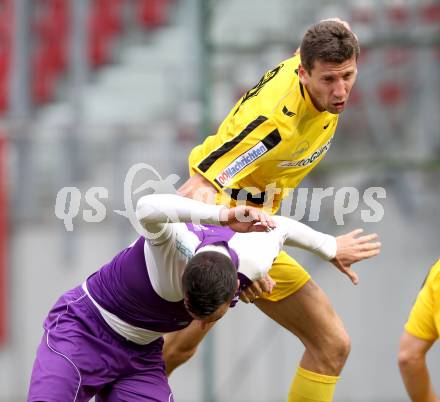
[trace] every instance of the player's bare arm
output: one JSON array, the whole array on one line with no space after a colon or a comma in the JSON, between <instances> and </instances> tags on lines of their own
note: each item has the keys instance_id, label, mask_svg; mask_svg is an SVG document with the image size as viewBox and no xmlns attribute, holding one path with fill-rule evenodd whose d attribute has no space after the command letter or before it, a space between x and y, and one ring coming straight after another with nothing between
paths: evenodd
<instances>
[{"instance_id":1,"label":"player's bare arm","mask_svg":"<svg viewBox=\"0 0 440 402\"><path fill-rule=\"evenodd\" d=\"M207 203L214 204L215 202L215 197L217 193L217 190L213 184L198 173L196 173L192 176L177 190L178 194L183 196Z\"/></svg>"},{"instance_id":2,"label":"player's bare arm","mask_svg":"<svg viewBox=\"0 0 440 402\"><path fill-rule=\"evenodd\" d=\"M410 397L413 402L440 402L436 396L432 385L426 361L426 355L435 341L429 341L416 337L405 330L401 338L399 356L399 367L405 386Z\"/></svg>"}]
</instances>

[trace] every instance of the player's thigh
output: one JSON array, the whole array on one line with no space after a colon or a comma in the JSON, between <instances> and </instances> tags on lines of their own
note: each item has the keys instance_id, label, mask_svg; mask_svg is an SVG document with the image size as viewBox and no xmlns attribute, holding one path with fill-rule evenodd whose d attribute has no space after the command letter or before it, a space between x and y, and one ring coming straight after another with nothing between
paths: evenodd
<instances>
[{"instance_id":1,"label":"player's thigh","mask_svg":"<svg viewBox=\"0 0 440 402\"><path fill-rule=\"evenodd\" d=\"M162 366L152 367L146 371L122 378L100 391L94 400L97 402L119 402L123 401L138 402L144 401L153 402L175 402L163 367Z\"/></svg>"},{"instance_id":2,"label":"player's thigh","mask_svg":"<svg viewBox=\"0 0 440 402\"><path fill-rule=\"evenodd\" d=\"M81 372L76 364L65 354L58 350L51 344L50 335L46 332L43 336L42 340L38 349L32 372L28 397L28 402L39 401L51 402L88 401L94 394L96 390L92 387L88 388L83 388Z\"/></svg>"},{"instance_id":3,"label":"player's thigh","mask_svg":"<svg viewBox=\"0 0 440 402\"><path fill-rule=\"evenodd\" d=\"M88 400L103 386L119 376L120 372L124 369L128 351L123 339L116 335L107 325L86 295L80 286L62 295L50 311L44 325L46 329L37 353L31 379L28 401L63 402Z\"/></svg>"},{"instance_id":4,"label":"player's thigh","mask_svg":"<svg viewBox=\"0 0 440 402\"><path fill-rule=\"evenodd\" d=\"M281 251L273 263L273 264L268 273L275 280L276 284L271 294L264 293L261 298L272 301L279 301L293 294L302 288L309 280L310 276L306 270L294 259L285 252Z\"/></svg>"},{"instance_id":5,"label":"player's thigh","mask_svg":"<svg viewBox=\"0 0 440 402\"><path fill-rule=\"evenodd\" d=\"M327 296L313 280L309 280L298 291L276 302L259 298L255 303L264 313L301 339L305 346L309 348L320 348L330 346L336 342L347 336L342 322L334 310Z\"/></svg>"}]
</instances>

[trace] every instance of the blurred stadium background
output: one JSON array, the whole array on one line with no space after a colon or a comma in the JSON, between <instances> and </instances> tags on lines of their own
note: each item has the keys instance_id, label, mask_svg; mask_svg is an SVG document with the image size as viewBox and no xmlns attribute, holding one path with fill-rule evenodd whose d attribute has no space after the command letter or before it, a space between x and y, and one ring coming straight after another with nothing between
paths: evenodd
<instances>
[{"instance_id":1,"label":"blurred stadium background","mask_svg":"<svg viewBox=\"0 0 440 402\"><path fill-rule=\"evenodd\" d=\"M338 234L360 226L380 234L383 245L382 255L357 267L362 281L356 289L329 265L303 252L294 251L330 297L352 336L353 350L336 393L337 402L394 402L407 400L396 363L399 338L410 307L430 266L440 255L440 180L440 2L427 0L390 0L314 1L296 0L0 0L0 402L24 402L35 351L42 333L41 322L60 293L78 284L136 236L127 220L112 211L124 209L124 178L132 164L143 162L151 164L164 178L173 173L185 180L187 154L191 148L214 130L235 102L266 71L294 52L305 29L319 19L335 16L348 20L360 39L362 51L358 80L327 159L301 187L355 187L361 191L370 186L385 187L384 218L378 223L362 223L359 208L345 217L345 226L336 225L331 198L323 202L319 221L309 223L316 228ZM299 342L260 313L254 306L240 305L224 318L192 361L175 372L171 380L177 402L283 402L303 346ZM74 231L67 232L62 221L56 218L54 207L58 191L65 186L75 186L83 193L78 215L73 221ZM102 223L85 223L81 214L90 207L83 196L93 186L108 188L108 199L101 199L108 213ZM434 382L440 393L440 355L438 344L428 358Z\"/></svg>"}]
</instances>

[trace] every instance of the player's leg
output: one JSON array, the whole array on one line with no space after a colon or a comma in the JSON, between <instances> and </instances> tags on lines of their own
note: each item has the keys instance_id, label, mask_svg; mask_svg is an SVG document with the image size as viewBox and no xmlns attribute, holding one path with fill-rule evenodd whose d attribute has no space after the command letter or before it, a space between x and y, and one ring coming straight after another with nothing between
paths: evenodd
<instances>
[{"instance_id":1,"label":"player's leg","mask_svg":"<svg viewBox=\"0 0 440 402\"><path fill-rule=\"evenodd\" d=\"M324 292L310 278L306 271L294 260L285 253L280 253L269 273L277 283L272 294L258 299L255 303L264 313L297 336L306 347L296 375L293 380L289 396L289 402L331 401L336 383L350 351L350 339L340 319L335 312Z\"/></svg>"},{"instance_id":2,"label":"player's leg","mask_svg":"<svg viewBox=\"0 0 440 402\"><path fill-rule=\"evenodd\" d=\"M333 309L326 295L313 280L309 280L299 291L277 302L268 301L263 299L257 299L255 303L261 310L281 325L300 338L306 349L301 362L303 368L324 374L339 375L343 367L350 349L350 341L342 322Z\"/></svg>"},{"instance_id":3,"label":"player's leg","mask_svg":"<svg viewBox=\"0 0 440 402\"><path fill-rule=\"evenodd\" d=\"M173 394L168 384L166 375L164 371L164 377L160 378L150 373L139 373L129 377L120 380L108 386L98 393L95 399L96 402L119 402L123 401L138 402L142 402L146 401L153 402L174 402Z\"/></svg>"},{"instance_id":4,"label":"player's leg","mask_svg":"<svg viewBox=\"0 0 440 402\"><path fill-rule=\"evenodd\" d=\"M173 370L191 358L195 353L199 344L212 327L214 326L215 322L205 324L202 326L199 321L194 320L189 326L182 330L164 335L164 339L163 358L165 362L166 370L168 377L172 372Z\"/></svg>"},{"instance_id":5,"label":"player's leg","mask_svg":"<svg viewBox=\"0 0 440 402\"><path fill-rule=\"evenodd\" d=\"M96 361L91 362L96 353L93 348L93 336L89 331L89 324L83 325L86 319L93 326L84 303L86 297L83 291L77 288L63 295L50 312L45 322L45 332L37 352L33 368L28 396L28 401L62 402L73 401L88 401L102 385L95 381L93 374L95 365L100 364Z\"/></svg>"},{"instance_id":6,"label":"player's leg","mask_svg":"<svg viewBox=\"0 0 440 402\"><path fill-rule=\"evenodd\" d=\"M54 402L77 401L88 401L93 395L84 395L83 391L79 396L82 380L81 373L76 364L66 355L62 352L55 349L54 345L50 345L48 338L49 334L45 333L39 346L33 368L27 402L40 401Z\"/></svg>"},{"instance_id":7,"label":"player's leg","mask_svg":"<svg viewBox=\"0 0 440 402\"><path fill-rule=\"evenodd\" d=\"M133 346L127 359L127 367L126 374L122 376L99 392L96 398L96 402L119 402L123 401L138 402L144 401L155 402L174 402L172 392L169 385L164 363L162 356L162 338L152 343L145 346Z\"/></svg>"},{"instance_id":8,"label":"player's leg","mask_svg":"<svg viewBox=\"0 0 440 402\"><path fill-rule=\"evenodd\" d=\"M95 399L96 402L119 402L123 401L138 402L142 402L146 401L153 402L174 402L174 398L171 390L169 386L165 372L157 374L151 371L147 371L134 374L121 379L107 386L98 393Z\"/></svg>"},{"instance_id":9,"label":"player's leg","mask_svg":"<svg viewBox=\"0 0 440 402\"><path fill-rule=\"evenodd\" d=\"M39 347L33 369L28 397L28 402L35 401L56 402L87 401L107 384L112 382L124 372L128 354L127 341L112 331L80 287L68 292L61 297L49 313L45 323L45 334Z\"/></svg>"}]
</instances>

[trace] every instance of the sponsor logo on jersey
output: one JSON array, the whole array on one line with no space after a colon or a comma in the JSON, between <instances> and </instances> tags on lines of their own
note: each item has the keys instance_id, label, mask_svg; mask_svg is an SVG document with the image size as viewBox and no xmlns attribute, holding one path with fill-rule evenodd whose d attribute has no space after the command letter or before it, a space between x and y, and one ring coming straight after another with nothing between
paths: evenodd
<instances>
[{"instance_id":1,"label":"sponsor logo on jersey","mask_svg":"<svg viewBox=\"0 0 440 402\"><path fill-rule=\"evenodd\" d=\"M328 140L329 141L320 148L313 153L310 157L298 160L287 161L283 161L278 164L278 167L286 168L305 167L310 165L322 155L324 155L328 150L330 148L333 137Z\"/></svg>"},{"instance_id":2,"label":"sponsor logo on jersey","mask_svg":"<svg viewBox=\"0 0 440 402\"><path fill-rule=\"evenodd\" d=\"M249 165L259 158L269 150L261 141L252 148L248 151L241 155L237 158L229 165L216 177L216 181L222 186L227 185L234 176L235 176L247 166Z\"/></svg>"}]
</instances>

